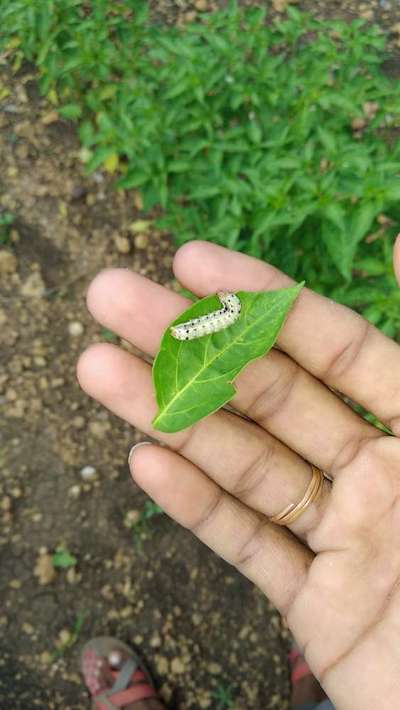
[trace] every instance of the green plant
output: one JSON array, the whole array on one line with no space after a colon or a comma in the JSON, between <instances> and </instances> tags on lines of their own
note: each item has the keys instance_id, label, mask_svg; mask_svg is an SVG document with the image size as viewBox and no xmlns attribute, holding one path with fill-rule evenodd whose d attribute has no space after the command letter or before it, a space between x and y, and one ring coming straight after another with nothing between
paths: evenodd
<instances>
[{"instance_id":1,"label":"green plant","mask_svg":"<svg viewBox=\"0 0 400 710\"><path fill-rule=\"evenodd\" d=\"M157 205L164 209L155 225L172 232L178 244L199 236L268 260L311 287L357 308L391 336L396 334L400 325L399 295L391 270L390 251L400 214L400 146L397 137L400 118L400 84L384 76L379 67L385 57L385 37L377 27L361 22L319 21L288 6L286 19L266 24L264 8L241 9L232 1L226 10L203 16L201 21L179 28L152 23L147 4L138 0L43 0L2 0L0 12L4 51L17 68L24 57L37 64L41 90L58 109L60 116L77 121L87 170L102 168L119 174L118 187L140 189L145 211Z\"/></svg>"},{"instance_id":2,"label":"green plant","mask_svg":"<svg viewBox=\"0 0 400 710\"><path fill-rule=\"evenodd\" d=\"M53 659L60 658L70 648L78 642L81 631L87 615L86 611L78 612L71 630L65 629L61 631L56 643L57 648L53 651L52 655Z\"/></svg>"},{"instance_id":3,"label":"green plant","mask_svg":"<svg viewBox=\"0 0 400 710\"><path fill-rule=\"evenodd\" d=\"M151 500L147 500L144 504L143 508L140 512L139 516L135 522L130 526L134 536L135 545L138 551L140 551L144 540L149 535L149 519L164 513L163 509Z\"/></svg>"},{"instance_id":4,"label":"green plant","mask_svg":"<svg viewBox=\"0 0 400 710\"><path fill-rule=\"evenodd\" d=\"M65 548L60 546L56 550L52 555L51 559L53 567L58 568L67 568L74 567L77 563L77 559Z\"/></svg>"},{"instance_id":5,"label":"green plant","mask_svg":"<svg viewBox=\"0 0 400 710\"><path fill-rule=\"evenodd\" d=\"M226 684L220 683L210 695L217 701L216 710L222 710L225 708L233 708L235 703L233 694L235 687L233 684Z\"/></svg>"},{"instance_id":6,"label":"green plant","mask_svg":"<svg viewBox=\"0 0 400 710\"><path fill-rule=\"evenodd\" d=\"M102 328L100 332L100 336L102 340L103 341L113 343L118 343L118 336L112 331L108 329L104 328Z\"/></svg>"},{"instance_id":7,"label":"green plant","mask_svg":"<svg viewBox=\"0 0 400 710\"><path fill-rule=\"evenodd\" d=\"M11 212L5 211L0 213L0 246L5 246L9 244L10 238L10 230L13 223L15 219L15 217Z\"/></svg>"}]
</instances>

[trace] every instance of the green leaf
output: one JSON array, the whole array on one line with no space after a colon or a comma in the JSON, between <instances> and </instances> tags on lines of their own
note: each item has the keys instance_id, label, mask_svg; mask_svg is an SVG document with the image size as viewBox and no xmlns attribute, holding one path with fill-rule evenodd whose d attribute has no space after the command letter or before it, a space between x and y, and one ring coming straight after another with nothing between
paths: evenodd
<instances>
[{"instance_id":1,"label":"green leaf","mask_svg":"<svg viewBox=\"0 0 400 710\"><path fill-rule=\"evenodd\" d=\"M80 117L82 113L81 107L77 104L68 104L58 108L58 112L60 116L66 119L76 119Z\"/></svg>"},{"instance_id":2,"label":"green leaf","mask_svg":"<svg viewBox=\"0 0 400 710\"><path fill-rule=\"evenodd\" d=\"M69 553L69 551L63 548L58 548L54 554L53 552L52 559L52 563L54 567L65 568L72 567L77 564L77 560L74 556Z\"/></svg>"},{"instance_id":3,"label":"green leaf","mask_svg":"<svg viewBox=\"0 0 400 710\"><path fill-rule=\"evenodd\" d=\"M153 365L153 381L159 410L153 422L154 429L166 432L180 431L220 408L232 398L236 391L232 381L249 362L262 356L272 347L285 320L287 314L294 302L303 284L299 284L293 287L269 292L242 292L237 293L242 305L240 316L234 324L219 332L189 341L179 341L172 336L169 327L162 337L160 348ZM176 325L218 309L220 304L216 296L209 296L193 304L170 325Z\"/></svg>"}]
</instances>

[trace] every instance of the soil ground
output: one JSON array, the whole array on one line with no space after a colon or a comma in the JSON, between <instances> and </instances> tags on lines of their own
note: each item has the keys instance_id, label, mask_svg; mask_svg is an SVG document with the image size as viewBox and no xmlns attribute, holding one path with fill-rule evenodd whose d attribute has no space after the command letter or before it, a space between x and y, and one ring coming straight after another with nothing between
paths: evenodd
<instances>
[{"instance_id":1,"label":"soil ground","mask_svg":"<svg viewBox=\"0 0 400 710\"><path fill-rule=\"evenodd\" d=\"M37 92L34 71L26 67L14 77L6 65L0 65L0 84L11 92L0 104L0 208L15 215L10 245L0 251L0 342L1 352L0 513L3 521L0 536L0 709L43 708L84 709L90 705L78 671L79 650L86 639L99 634L115 635L141 649L163 698L171 710L230 707L240 710L288 708L289 685L286 657L289 634L269 602L247 581L168 518L158 513L141 524L147 497L130 482L126 462L129 449L142 436L81 393L75 378L75 363L80 352L91 342L114 337L92 322L85 309L86 286L99 270L112 264L132 268L174 289L170 266L174 249L169 236L154 232L132 235L130 224L144 217L131 193L113 191L112 180L99 172L89 177L83 174L74 127L59 119ZM373 18L387 29L400 22L400 8L395 1L352 3L339 0L324 5L306 0L298 5L320 16ZM207 6L207 2L168 1L156 6L157 12L168 21L184 21ZM54 569L50 558L58 547L76 557L67 567ZM398 72L398 34L392 33L393 59L386 68ZM224 692L232 697L232 703L217 701ZM277 10L286 3L275 0Z\"/></svg>"}]
</instances>

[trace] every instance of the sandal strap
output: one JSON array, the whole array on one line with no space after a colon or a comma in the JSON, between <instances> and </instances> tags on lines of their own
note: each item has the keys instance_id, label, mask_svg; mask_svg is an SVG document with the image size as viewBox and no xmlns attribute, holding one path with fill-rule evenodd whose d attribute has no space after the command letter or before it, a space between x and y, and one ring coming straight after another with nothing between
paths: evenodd
<instances>
[{"instance_id":1,"label":"sandal strap","mask_svg":"<svg viewBox=\"0 0 400 710\"><path fill-rule=\"evenodd\" d=\"M138 662L133 658L128 658L124 663L121 669L118 673L110 692L117 692L124 689L128 688L129 683L133 675L138 668Z\"/></svg>"},{"instance_id":2,"label":"sandal strap","mask_svg":"<svg viewBox=\"0 0 400 710\"><path fill-rule=\"evenodd\" d=\"M116 676L114 683L111 689L102 692L95 697L96 706L100 709L115 710L115 708L122 708L131 703L151 697L156 697L156 691L147 683L140 682L133 686L128 687L131 679L139 681L146 678L140 670L137 661L133 658L128 658L124 663L121 669Z\"/></svg>"},{"instance_id":3,"label":"sandal strap","mask_svg":"<svg viewBox=\"0 0 400 710\"><path fill-rule=\"evenodd\" d=\"M146 698L157 697L156 691L148 685L140 684L112 694L112 690L101 693L94 698L97 710L117 710L118 708L122 708L131 703L146 699Z\"/></svg>"}]
</instances>

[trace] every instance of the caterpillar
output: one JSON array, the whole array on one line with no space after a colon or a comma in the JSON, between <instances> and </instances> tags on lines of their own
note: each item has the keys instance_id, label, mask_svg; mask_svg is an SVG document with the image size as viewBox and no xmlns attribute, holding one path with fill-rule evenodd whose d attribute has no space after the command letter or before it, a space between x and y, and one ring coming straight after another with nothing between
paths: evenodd
<instances>
[{"instance_id":1,"label":"caterpillar","mask_svg":"<svg viewBox=\"0 0 400 710\"><path fill-rule=\"evenodd\" d=\"M234 323L239 317L241 310L241 304L239 299L235 294L221 291L216 293L222 305L222 308L213 312L171 327L171 332L172 336L179 340L189 340L201 337L219 331L228 327Z\"/></svg>"}]
</instances>

